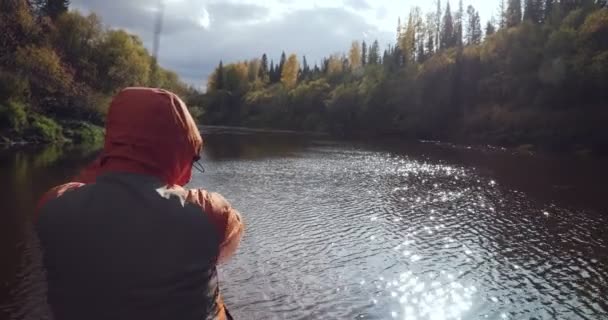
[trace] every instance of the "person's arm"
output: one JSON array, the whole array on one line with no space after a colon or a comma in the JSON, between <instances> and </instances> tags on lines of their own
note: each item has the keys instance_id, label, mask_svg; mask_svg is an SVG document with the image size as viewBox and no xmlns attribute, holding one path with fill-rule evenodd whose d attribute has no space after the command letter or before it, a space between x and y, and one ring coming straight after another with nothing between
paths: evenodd
<instances>
[{"instance_id":1,"label":"person's arm","mask_svg":"<svg viewBox=\"0 0 608 320\"><path fill-rule=\"evenodd\" d=\"M54 199L61 197L65 192L82 187L85 184L77 182L71 182L66 184L60 185L53 188L48 191L42 196L37 205L34 219L37 220L40 214L42 207L48 202Z\"/></svg>"},{"instance_id":2,"label":"person's arm","mask_svg":"<svg viewBox=\"0 0 608 320\"><path fill-rule=\"evenodd\" d=\"M240 213L236 210L220 195L216 193L212 193L202 190L191 190L188 195L188 200L193 202L202 207L203 211L207 214L218 231L220 239L218 259L218 263L226 262L235 252L238 247L244 231L244 225Z\"/></svg>"}]
</instances>

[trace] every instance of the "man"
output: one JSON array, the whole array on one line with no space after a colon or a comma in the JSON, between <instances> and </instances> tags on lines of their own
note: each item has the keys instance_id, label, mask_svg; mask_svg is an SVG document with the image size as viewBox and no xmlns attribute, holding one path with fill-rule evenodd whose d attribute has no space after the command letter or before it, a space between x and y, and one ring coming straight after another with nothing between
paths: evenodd
<instances>
[{"instance_id":1,"label":"man","mask_svg":"<svg viewBox=\"0 0 608 320\"><path fill-rule=\"evenodd\" d=\"M175 94L162 90L146 88L126 88L113 99L107 117L104 149L98 159L73 182L51 189L40 201L37 229L44 255L44 263L47 270L49 302L56 320L109 319L225 319L230 317L225 309L219 292L216 265L227 260L238 247L243 231L240 215L220 195L201 190L189 190L182 187L190 181L193 164L199 159L203 142L195 123L184 104Z\"/></svg>"}]
</instances>

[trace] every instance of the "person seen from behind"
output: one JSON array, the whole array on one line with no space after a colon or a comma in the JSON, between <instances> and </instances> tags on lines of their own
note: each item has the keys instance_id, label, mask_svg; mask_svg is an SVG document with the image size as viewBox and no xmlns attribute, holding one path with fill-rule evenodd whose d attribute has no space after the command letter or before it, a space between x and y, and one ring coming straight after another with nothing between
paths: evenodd
<instances>
[{"instance_id":1,"label":"person seen from behind","mask_svg":"<svg viewBox=\"0 0 608 320\"><path fill-rule=\"evenodd\" d=\"M203 190L183 188L191 180L193 164L200 159L203 141L192 116L178 96L165 90L146 88L126 88L113 99L107 116L104 148L99 158L74 181L54 188L47 192L40 201L36 226L41 245L48 282L48 298L55 320L134 319L231 319L220 296L216 266L225 261L236 251L243 233L243 225L240 214L220 195Z\"/></svg>"}]
</instances>

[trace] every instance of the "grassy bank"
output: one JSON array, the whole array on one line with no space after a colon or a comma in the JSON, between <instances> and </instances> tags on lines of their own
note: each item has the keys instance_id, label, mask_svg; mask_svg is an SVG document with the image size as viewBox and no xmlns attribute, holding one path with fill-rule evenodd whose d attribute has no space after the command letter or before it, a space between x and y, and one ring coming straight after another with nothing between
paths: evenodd
<instances>
[{"instance_id":1,"label":"grassy bank","mask_svg":"<svg viewBox=\"0 0 608 320\"><path fill-rule=\"evenodd\" d=\"M103 141L103 128L85 121L79 120L67 120L59 121L35 112L30 112L25 105L17 102L5 102L0 105L0 144L10 145L17 144L49 144L53 143L60 144L85 144L90 145L101 144Z\"/></svg>"}]
</instances>

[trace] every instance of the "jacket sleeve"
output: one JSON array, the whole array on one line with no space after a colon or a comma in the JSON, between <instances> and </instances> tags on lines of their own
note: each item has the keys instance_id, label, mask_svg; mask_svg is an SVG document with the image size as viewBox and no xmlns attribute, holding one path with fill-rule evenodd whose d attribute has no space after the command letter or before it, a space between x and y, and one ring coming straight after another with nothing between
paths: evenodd
<instances>
[{"instance_id":1,"label":"jacket sleeve","mask_svg":"<svg viewBox=\"0 0 608 320\"><path fill-rule=\"evenodd\" d=\"M46 203L54 199L61 197L65 192L82 187L85 184L76 182L72 182L57 186L51 189L44 194L39 201L36 208L35 220L37 220L41 210Z\"/></svg>"},{"instance_id":2,"label":"jacket sleeve","mask_svg":"<svg viewBox=\"0 0 608 320\"><path fill-rule=\"evenodd\" d=\"M200 206L209 217L219 233L220 239L218 263L226 262L236 251L240 243L244 229L244 225L240 213L236 210L220 195L216 193L210 193L204 190L191 190L188 194L188 200L195 203Z\"/></svg>"}]
</instances>

